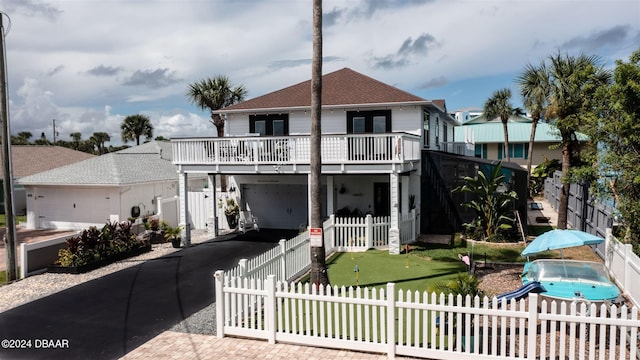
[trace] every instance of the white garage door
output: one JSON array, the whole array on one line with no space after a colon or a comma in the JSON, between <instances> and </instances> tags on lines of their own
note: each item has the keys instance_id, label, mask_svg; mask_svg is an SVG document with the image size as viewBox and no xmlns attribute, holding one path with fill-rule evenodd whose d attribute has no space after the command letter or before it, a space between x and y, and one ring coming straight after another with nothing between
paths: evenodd
<instances>
[{"instance_id":1,"label":"white garage door","mask_svg":"<svg viewBox=\"0 0 640 360\"><path fill-rule=\"evenodd\" d=\"M307 193L307 185L273 184L248 184L242 186L242 195L247 207L259 220L259 225L261 228L282 229L297 229L302 225L306 225L308 220Z\"/></svg>"},{"instance_id":2,"label":"white garage door","mask_svg":"<svg viewBox=\"0 0 640 360\"><path fill-rule=\"evenodd\" d=\"M85 228L88 224L101 225L106 223L109 219L110 212L109 209L110 200L108 191L103 189L40 189L37 196L38 222L40 228L63 228L80 229Z\"/></svg>"}]
</instances>

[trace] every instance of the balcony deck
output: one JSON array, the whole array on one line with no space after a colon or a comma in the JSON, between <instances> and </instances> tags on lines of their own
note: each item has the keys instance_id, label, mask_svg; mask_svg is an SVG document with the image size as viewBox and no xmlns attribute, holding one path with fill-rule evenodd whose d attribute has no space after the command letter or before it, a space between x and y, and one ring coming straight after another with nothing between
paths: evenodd
<instances>
[{"instance_id":1,"label":"balcony deck","mask_svg":"<svg viewBox=\"0 0 640 360\"><path fill-rule=\"evenodd\" d=\"M225 174L260 173L308 173L310 168L310 137L302 135L279 137L261 137L185 138L172 139L173 163L180 166L183 171ZM420 159L421 144L419 136L403 133L323 135L321 139L322 173L398 173L415 170Z\"/></svg>"}]
</instances>

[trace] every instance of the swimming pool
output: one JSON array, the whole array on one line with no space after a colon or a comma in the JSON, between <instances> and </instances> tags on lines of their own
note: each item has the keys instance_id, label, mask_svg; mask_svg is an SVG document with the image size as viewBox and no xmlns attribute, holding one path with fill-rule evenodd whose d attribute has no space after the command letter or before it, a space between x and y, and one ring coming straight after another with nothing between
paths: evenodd
<instances>
[{"instance_id":1,"label":"swimming pool","mask_svg":"<svg viewBox=\"0 0 640 360\"><path fill-rule=\"evenodd\" d=\"M575 301L579 300L599 304L605 301L617 301L620 295L618 287L610 280L607 269L603 264L595 262L574 260L540 259L525 264L522 277L523 285L533 281L538 281L545 289L540 295L549 299L556 300Z\"/></svg>"}]
</instances>

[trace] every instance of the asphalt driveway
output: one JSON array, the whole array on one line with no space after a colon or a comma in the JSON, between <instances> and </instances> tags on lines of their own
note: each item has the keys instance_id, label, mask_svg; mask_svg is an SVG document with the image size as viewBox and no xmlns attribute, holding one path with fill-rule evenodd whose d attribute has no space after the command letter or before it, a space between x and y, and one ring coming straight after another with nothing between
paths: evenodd
<instances>
[{"instance_id":1,"label":"asphalt driveway","mask_svg":"<svg viewBox=\"0 0 640 360\"><path fill-rule=\"evenodd\" d=\"M10 349L0 348L0 359L49 359L54 358L77 359L117 359L210 304L214 298L213 274L216 270L233 268L241 258L251 258L275 246L285 232L264 230L259 233L251 232L232 239L206 242L182 250L68 289L7 311L0 314L0 340L12 339L30 347L19 349Z\"/></svg>"}]
</instances>

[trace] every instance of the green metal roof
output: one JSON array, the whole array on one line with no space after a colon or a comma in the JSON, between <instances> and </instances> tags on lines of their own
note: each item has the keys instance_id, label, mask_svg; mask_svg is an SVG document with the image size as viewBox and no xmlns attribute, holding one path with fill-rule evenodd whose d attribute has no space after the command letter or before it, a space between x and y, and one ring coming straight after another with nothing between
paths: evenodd
<instances>
[{"instance_id":1,"label":"green metal roof","mask_svg":"<svg viewBox=\"0 0 640 360\"><path fill-rule=\"evenodd\" d=\"M504 142L503 124L500 122L484 122L486 123L472 124L455 127L455 137L456 141L465 139L465 131L470 131L472 134L472 139L477 143L500 143ZM510 143L528 143L530 138L532 123L514 122L508 122L508 134ZM547 123L539 122L536 128L535 142L557 142L561 141L560 133L556 127ZM587 141L589 137L581 133L576 133L577 137L579 141Z\"/></svg>"}]
</instances>

